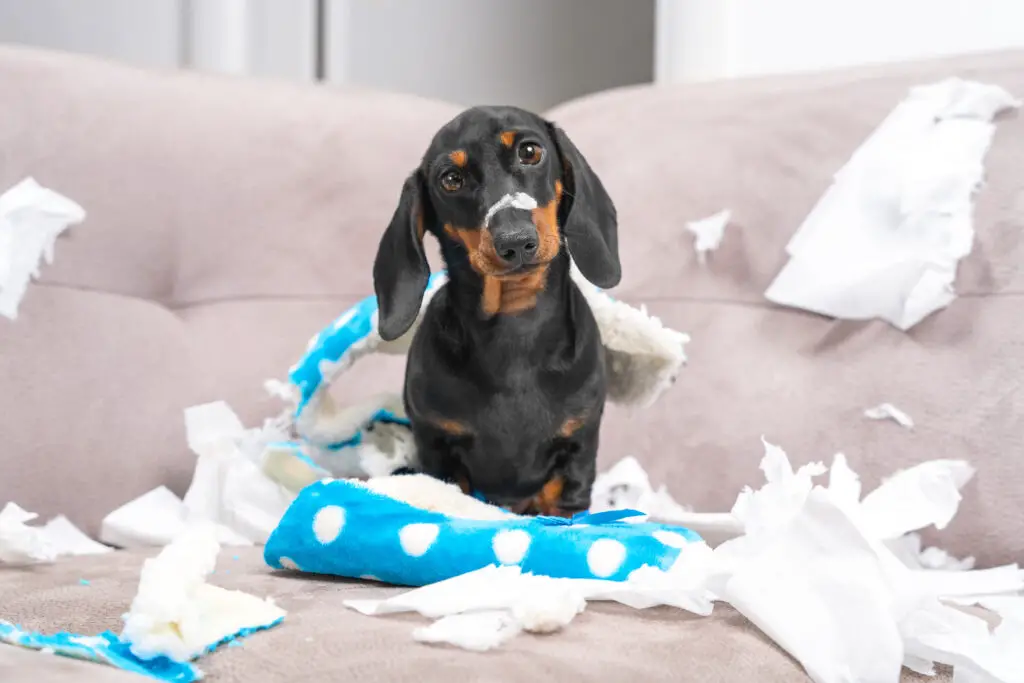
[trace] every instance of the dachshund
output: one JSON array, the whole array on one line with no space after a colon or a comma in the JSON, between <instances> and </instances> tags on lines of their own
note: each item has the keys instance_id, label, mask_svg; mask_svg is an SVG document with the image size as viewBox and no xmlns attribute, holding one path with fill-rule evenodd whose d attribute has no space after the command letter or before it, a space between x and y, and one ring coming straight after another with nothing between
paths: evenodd
<instances>
[{"instance_id":1,"label":"dachshund","mask_svg":"<svg viewBox=\"0 0 1024 683\"><path fill-rule=\"evenodd\" d=\"M459 485L465 491L516 513L567 516L589 509L606 394L606 358L596 321L582 293L569 276L572 262L589 282L606 289L620 282L616 208L597 175L561 127L517 107L474 107L459 115L438 130L416 170L405 181L391 222L382 236L372 272L379 308L378 329L383 340L394 340L410 330L418 317L430 271L423 241L428 232L438 240L449 278L426 307L409 348L403 395L422 472Z\"/></svg>"}]
</instances>

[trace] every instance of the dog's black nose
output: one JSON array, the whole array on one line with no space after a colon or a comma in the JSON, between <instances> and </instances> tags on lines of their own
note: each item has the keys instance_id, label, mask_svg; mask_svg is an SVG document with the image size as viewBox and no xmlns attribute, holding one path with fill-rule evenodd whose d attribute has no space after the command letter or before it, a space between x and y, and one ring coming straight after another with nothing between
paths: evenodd
<instances>
[{"instance_id":1,"label":"dog's black nose","mask_svg":"<svg viewBox=\"0 0 1024 683\"><path fill-rule=\"evenodd\" d=\"M532 261L538 248L538 242L536 230L516 229L514 230L502 231L497 234L493 235L493 245L496 253L507 265L514 268Z\"/></svg>"}]
</instances>

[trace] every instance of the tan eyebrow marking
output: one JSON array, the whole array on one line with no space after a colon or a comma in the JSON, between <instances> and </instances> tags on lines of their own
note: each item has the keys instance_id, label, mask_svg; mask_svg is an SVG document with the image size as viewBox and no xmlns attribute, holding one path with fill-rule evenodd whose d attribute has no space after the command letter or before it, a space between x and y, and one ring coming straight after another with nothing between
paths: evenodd
<instances>
[{"instance_id":1,"label":"tan eyebrow marking","mask_svg":"<svg viewBox=\"0 0 1024 683\"><path fill-rule=\"evenodd\" d=\"M461 168L465 166L467 162L468 158L467 153L463 150L457 150L449 153L449 158L456 166Z\"/></svg>"},{"instance_id":2,"label":"tan eyebrow marking","mask_svg":"<svg viewBox=\"0 0 1024 683\"><path fill-rule=\"evenodd\" d=\"M502 144L506 147L511 148L515 141L516 135L516 131L504 131L499 136Z\"/></svg>"}]
</instances>

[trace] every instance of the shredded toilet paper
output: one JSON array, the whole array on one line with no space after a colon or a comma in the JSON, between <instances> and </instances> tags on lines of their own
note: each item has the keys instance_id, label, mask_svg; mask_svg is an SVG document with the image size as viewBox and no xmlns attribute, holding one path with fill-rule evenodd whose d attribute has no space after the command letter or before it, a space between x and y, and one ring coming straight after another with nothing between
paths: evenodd
<instances>
[{"instance_id":1,"label":"shredded toilet paper","mask_svg":"<svg viewBox=\"0 0 1024 683\"><path fill-rule=\"evenodd\" d=\"M111 548L96 542L90 538L63 516L56 517L43 526L31 526L27 524L38 518L37 514L27 512L15 503L9 502L0 511L0 563L23 565L52 562L62 556L99 554L110 552Z\"/></svg>"},{"instance_id":2,"label":"shredded toilet paper","mask_svg":"<svg viewBox=\"0 0 1024 683\"><path fill-rule=\"evenodd\" d=\"M909 429L912 429L914 425L912 418L905 412L890 403L883 403L864 411L864 416L869 419L876 420L883 420L890 419L900 425Z\"/></svg>"},{"instance_id":3,"label":"shredded toilet paper","mask_svg":"<svg viewBox=\"0 0 1024 683\"><path fill-rule=\"evenodd\" d=\"M102 521L100 539L118 547L163 546L170 542L192 522L207 521L216 524L219 541L225 545L242 546L264 543L280 520L296 494L266 476L259 463L265 445L284 436L275 431L273 421L269 421L261 428L247 430L226 402L220 401L191 407L184 412L188 446L197 456L193 480L183 500L164 487L159 487L113 511Z\"/></svg>"},{"instance_id":4,"label":"shredded toilet paper","mask_svg":"<svg viewBox=\"0 0 1024 683\"><path fill-rule=\"evenodd\" d=\"M17 318L18 310L31 278L38 278L41 261L53 262L56 240L67 228L84 220L86 211L73 201L40 185L32 178L27 178L0 196L0 314L13 320Z\"/></svg>"},{"instance_id":5,"label":"shredded toilet paper","mask_svg":"<svg viewBox=\"0 0 1024 683\"><path fill-rule=\"evenodd\" d=\"M953 78L913 88L836 175L832 185L787 244L790 259L764 294L769 301L841 319L857 320L882 319L905 331L955 299L954 282L959 261L971 252L974 236L972 220L974 194L983 182L983 160L994 133L993 117L1005 109L1020 107L1020 102L998 86Z\"/></svg>"},{"instance_id":6,"label":"shredded toilet paper","mask_svg":"<svg viewBox=\"0 0 1024 683\"><path fill-rule=\"evenodd\" d=\"M687 222L686 227L688 231L694 235L694 249L697 255L698 262L702 264L706 262L708 253L717 250L723 238L725 229L730 221L732 214L731 210L726 209L709 217L694 221Z\"/></svg>"}]
</instances>

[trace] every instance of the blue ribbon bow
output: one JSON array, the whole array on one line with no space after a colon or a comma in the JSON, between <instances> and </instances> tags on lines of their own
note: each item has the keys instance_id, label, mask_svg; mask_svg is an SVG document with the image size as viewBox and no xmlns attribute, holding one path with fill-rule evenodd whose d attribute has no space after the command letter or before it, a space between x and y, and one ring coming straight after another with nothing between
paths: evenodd
<instances>
[{"instance_id":1,"label":"blue ribbon bow","mask_svg":"<svg viewBox=\"0 0 1024 683\"><path fill-rule=\"evenodd\" d=\"M633 509L617 509L594 513L578 513L569 518L553 516L538 516L534 519L543 525L557 526L562 525L566 526L583 524L592 525L599 525L614 524L626 519L646 515L646 513Z\"/></svg>"}]
</instances>

